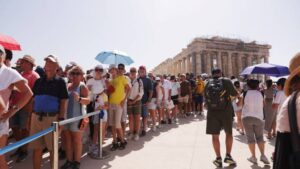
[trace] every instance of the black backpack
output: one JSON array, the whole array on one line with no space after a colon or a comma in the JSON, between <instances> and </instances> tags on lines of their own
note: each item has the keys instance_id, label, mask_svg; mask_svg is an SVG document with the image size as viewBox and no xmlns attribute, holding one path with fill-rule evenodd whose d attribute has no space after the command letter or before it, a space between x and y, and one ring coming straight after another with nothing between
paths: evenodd
<instances>
[{"instance_id":1,"label":"black backpack","mask_svg":"<svg viewBox=\"0 0 300 169\"><path fill-rule=\"evenodd\" d=\"M208 110L213 111L220 111L225 110L228 105L229 101L229 99L228 94L227 94L223 83L223 79L210 79L207 84L205 90L205 95L207 106L208 106Z\"/></svg>"}]
</instances>

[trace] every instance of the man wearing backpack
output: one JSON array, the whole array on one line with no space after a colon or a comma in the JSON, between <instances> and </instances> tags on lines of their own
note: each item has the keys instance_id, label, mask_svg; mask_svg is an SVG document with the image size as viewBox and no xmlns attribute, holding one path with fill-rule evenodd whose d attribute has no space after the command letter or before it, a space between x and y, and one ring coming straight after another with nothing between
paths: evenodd
<instances>
[{"instance_id":1,"label":"man wearing backpack","mask_svg":"<svg viewBox=\"0 0 300 169\"><path fill-rule=\"evenodd\" d=\"M214 149L216 155L216 159L212 162L218 167L222 167L222 159L220 150L220 146L219 135L221 130L224 129L226 136L226 155L224 161L230 165L236 165L236 163L231 156L231 152L233 140L232 132L233 116L233 110L231 102L231 97L236 97L237 93L232 83L229 79L222 77L222 71L219 69L213 69L212 72L212 79L209 79L204 91L206 104L208 110L207 113L207 124L206 133L212 135L212 141Z\"/></svg>"}]
</instances>

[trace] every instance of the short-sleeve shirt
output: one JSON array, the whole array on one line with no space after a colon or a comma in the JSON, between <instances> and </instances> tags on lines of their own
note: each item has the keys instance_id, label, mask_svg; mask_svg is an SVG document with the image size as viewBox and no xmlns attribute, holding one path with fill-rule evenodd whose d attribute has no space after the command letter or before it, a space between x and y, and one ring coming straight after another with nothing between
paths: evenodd
<instances>
[{"instance_id":1,"label":"short-sleeve shirt","mask_svg":"<svg viewBox=\"0 0 300 169\"><path fill-rule=\"evenodd\" d=\"M169 80L165 79L164 78L162 85L162 86L164 89L164 97L165 95L164 99L167 100L169 97L169 90L173 89L172 88L171 82Z\"/></svg>"},{"instance_id":2,"label":"short-sleeve shirt","mask_svg":"<svg viewBox=\"0 0 300 169\"><path fill-rule=\"evenodd\" d=\"M180 86L179 82L171 82L172 89L171 90L171 96L175 96L179 94L178 91L179 88L180 90Z\"/></svg>"},{"instance_id":3,"label":"short-sleeve shirt","mask_svg":"<svg viewBox=\"0 0 300 169\"><path fill-rule=\"evenodd\" d=\"M122 76L118 76L110 81L110 83L114 88L114 92L110 95L109 99L109 103L112 104L120 104L124 99L126 95L125 90L125 86L130 84L128 82L128 81L125 77L124 75L120 75Z\"/></svg>"},{"instance_id":4,"label":"short-sleeve shirt","mask_svg":"<svg viewBox=\"0 0 300 169\"><path fill-rule=\"evenodd\" d=\"M142 79L144 90L144 94L142 98L142 103L144 104L148 101L150 92L154 91L153 90L153 84L150 78L149 78L145 76L146 77L140 77L141 81Z\"/></svg>"},{"instance_id":5,"label":"short-sleeve shirt","mask_svg":"<svg viewBox=\"0 0 300 169\"><path fill-rule=\"evenodd\" d=\"M59 113L60 107L60 101L63 99L68 99L68 93L66 84L64 80L60 77L57 76L50 80L47 80L45 76L37 80L33 87L34 99L34 112L45 113Z\"/></svg>"},{"instance_id":6,"label":"short-sleeve shirt","mask_svg":"<svg viewBox=\"0 0 300 169\"><path fill-rule=\"evenodd\" d=\"M229 97L233 97L237 95L238 94L235 88L230 79L226 78L219 78L222 79L223 85L224 88L226 92L226 96ZM208 115L218 115L223 116L225 112L228 115L232 115L232 116L234 115L234 111L230 100L229 103L225 110L221 112L219 111L210 111L209 110ZM205 85L205 89L206 87L208 85Z\"/></svg>"},{"instance_id":7,"label":"short-sleeve shirt","mask_svg":"<svg viewBox=\"0 0 300 169\"><path fill-rule=\"evenodd\" d=\"M284 102L282 106L277 115L276 128L277 131L282 132L290 132L290 127L288 111L288 103L291 97L289 96ZM298 131L300 131L300 93L297 94L296 105L296 115L297 119Z\"/></svg>"},{"instance_id":8,"label":"short-sleeve shirt","mask_svg":"<svg viewBox=\"0 0 300 169\"><path fill-rule=\"evenodd\" d=\"M248 90L246 95L244 99L244 105L242 111L242 118L247 117L255 117L261 120L265 119L264 118L263 109L263 103L264 99L261 92L256 90Z\"/></svg>"},{"instance_id":9,"label":"short-sleeve shirt","mask_svg":"<svg viewBox=\"0 0 300 169\"><path fill-rule=\"evenodd\" d=\"M181 81L180 86L181 96L183 97L190 94L191 90L190 92L190 88L191 86L189 81L186 80L182 82Z\"/></svg>"},{"instance_id":10,"label":"short-sleeve shirt","mask_svg":"<svg viewBox=\"0 0 300 169\"><path fill-rule=\"evenodd\" d=\"M275 104L279 104L278 108L278 112L280 110L283 104L287 97L286 96L284 92L285 91L278 91L275 96L275 98L273 102Z\"/></svg>"},{"instance_id":11,"label":"short-sleeve shirt","mask_svg":"<svg viewBox=\"0 0 300 169\"><path fill-rule=\"evenodd\" d=\"M91 91L90 89L89 96L91 100L94 100L97 96L97 94L99 94L103 92L106 88L105 81L104 79L98 80L96 80L93 78L88 80L86 85L89 87L90 87Z\"/></svg>"},{"instance_id":12,"label":"short-sleeve shirt","mask_svg":"<svg viewBox=\"0 0 300 169\"><path fill-rule=\"evenodd\" d=\"M3 64L0 68L0 94L3 99L5 106L5 111L7 111L9 106L9 99L12 91L12 87L11 85L19 81L24 80L25 82L25 79L15 70L11 68L7 67ZM2 113L1 111L0 114Z\"/></svg>"}]
</instances>

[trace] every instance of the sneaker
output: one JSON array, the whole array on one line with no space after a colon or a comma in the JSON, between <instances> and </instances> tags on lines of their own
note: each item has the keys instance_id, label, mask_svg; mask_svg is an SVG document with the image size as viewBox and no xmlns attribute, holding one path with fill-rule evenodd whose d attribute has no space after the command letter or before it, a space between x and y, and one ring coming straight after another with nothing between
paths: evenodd
<instances>
[{"instance_id":1,"label":"sneaker","mask_svg":"<svg viewBox=\"0 0 300 169\"><path fill-rule=\"evenodd\" d=\"M254 164L257 164L257 158L252 156L247 159L247 160Z\"/></svg>"},{"instance_id":2,"label":"sneaker","mask_svg":"<svg viewBox=\"0 0 300 169\"><path fill-rule=\"evenodd\" d=\"M130 132L130 133L127 134L127 139L131 139L132 140L134 136L134 134Z\"/></svg>"},{"instance_id":3,"label":"sneaker","mask_svg":"<svg viewBox=\"0 0 300 169\"><path fill-rule=\"evenodd\" d=\"M111 147L110 150L113 151L117 150L119 148L119 144L115 142L113 142Z\"/></svg>"},{"instance_id":4,"label":"sneaker","mask_svg":"<svg viewBox=\"0 0 300 169\"><path fill-rule=\"evenodd\" d=\"M72 169L79 169L80 167L80 162L74 161L72 167Z\"/></svg>"},{"instance_id":5,"label":"sneaker","mask_svg":"<svg viewBox=\"0 0 300 169\"><path fill-rule=\"evenodd\" d=\"M151 130L154 132L156 131L156 126L152 126Z\"/></svg>"},{"instance_id":6,"label":"sneaker","mask_svg":"<svg viewBox=\"0 0 300 169\"><path fill-rule=\"evenodd\" d=\"M170 119L168 119L168 124L172 124L172 120Z\"/></svg>"},{"instance_id":7,"label":"sneaker","mask_svg":"<svg viewBox=\"0 0 300 169\"><path fill-rule=\"evenodd\" d=\"M24 161L28 155L28 153L26 152L20 152L18 155L16 162L18 163Z\"/></svg>"},{"instance_id":8,"label":"sneaker","mask_svg":"<svg viewBox=\"0 0 300 169\"><path fill-rule=\"evenodd\" d=\"M140 135L142 137L146 136L146 131L144 130L143 129Z\"/></svg>"},{"instance_id":9,"label":"sneaker","mask_svg":"<svg viewBox=\"0 0 300 169\"><path fill-rule=\"evenodd\" d=\"M97 145L93 144L91 144L90 146L89 144L88 151L91 155L96 149L97 151Z\"/></svg>"},{"instance_id":10,"label":"sneaker","mask_svg":"<svg viewBox=\"0 0 300 169\"><path fill-rule=\"evenodd\" d=\"M180 122L179 121L178 118L175 118L174 121L176 123Z\"/></svg>"},{"instance_id":11,"label":"sneaker","mask_svg":"<svg viewBox=\"0 0 300 169\"><path fill-rule=\"evenodd\" d=\"M121 142L119 146L119 150L124 150L126 147L127 143L123 142Z\"/></svg>"},{"instance_id":12,"label":"sneaker","mask_svg":"<svg viewBox=\"0 0 300 169\"><path fill-rule=\"evenodd\" d=\"M135 134L133 138L134 141L138 141L139 139L139 135L137 134Z\"/></svg>"},{"instance_id":13,"label":"sneaker","mask_svg":"<svg viewBox=\"0 0 300 169\"><path fill-rule=\"evenodd\" d=\"M222 158L221 157L217 157L213 162L213 164L217 167L222 167Z\"/></svg>"},{"instance_id":14,"label":"sneaker","mask_svg":"<svg viewBox=\"0 0 300 169\"><path fill-rule=\"evenodd\" d=\"M224 160L224 162L230 165L236 165L236 163L231 156L232 155L227 154Z\"/></svg>"},{"instance_id":15,"label":"sneaker","mask_svg":"<svg viewBox=\"0 0 300 169\"><path fill-rule=\"evenodd\" d=\"M164 120L161 120L161 124L166 124L168 123Z\"/></svg>"},{"instance_id":16,"label":"sneaker","mask_svg":"<svg viewBox=\"0 0 300 169\"><path fill-rule=\"evenodd\" d=\"M269 165L270 163L268 159L265 155L261 155L260 160L261 161L266 165Z\"/></svg>"},{"instance_id":17,"label":"sneaker","mask_svg":"<svg viewBox=\"0 0 300 169\"><path fill-rule=\"evenodd\" d=\"M62 169L71 169L73 165L73 163L67 160L65 163L66 164L64 164L59 168Z\"/></svg>"}]
</instances>

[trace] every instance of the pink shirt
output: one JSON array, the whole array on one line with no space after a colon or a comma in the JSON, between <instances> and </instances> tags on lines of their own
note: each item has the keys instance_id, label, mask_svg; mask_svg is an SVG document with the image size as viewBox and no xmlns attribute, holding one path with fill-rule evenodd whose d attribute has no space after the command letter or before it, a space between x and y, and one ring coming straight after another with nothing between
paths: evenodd
<instances>
[{"instance_id":1,"label":"pink shirt","mask_svg":"<svg viewBox=\"0 0 300 169\"><path fill-rule=\"evenodd\" d=\"M30 88L32 89L36 80L40 78L40 76L36 72L31 70L31 71L21 73L21 74L27 81Z\"/></svg>"},{"instance_id":2,"label":"pink shirt","mask_svg":"<svg viewBox=\"0 0 300 169\"><path fill-rule=\"evenodd\" d=\"M31 70L31 71L21 73L22 77L24 77L26 79L27 83L31 89L32 89L36 80L39 79L39 75L34 71ZM13 104L17 102L22 96L18 91L13 91L12 96L11 104Z\"/></svg>"},{"instance_id":3,"label":"pink shirt","mask_svg":"<svg viewBox=\"0 0 300 169\"><path fill-rule=\"evenodd\" d=\"M281 107L277 116L277 126L276 130L280 132L290 132L290 128L288 112L288 101L289 101L291 97L289 96L284 102ZM296 110L297 110L296 114L297 118L298 129L300 132L300 93L298 93L296 101Z\"/></svg>"}]
</instances>

